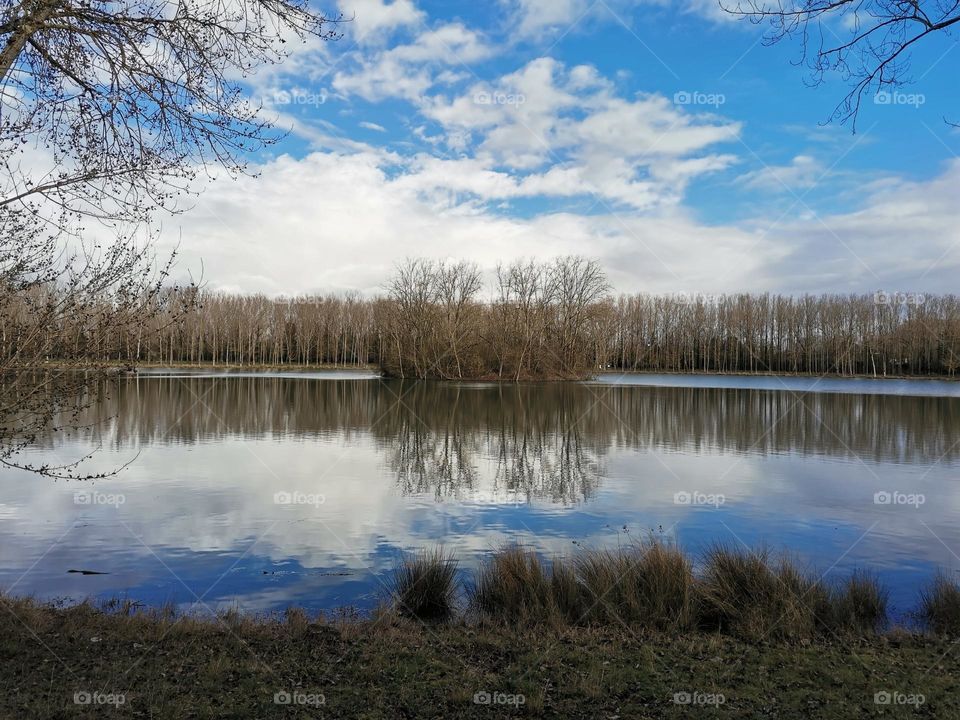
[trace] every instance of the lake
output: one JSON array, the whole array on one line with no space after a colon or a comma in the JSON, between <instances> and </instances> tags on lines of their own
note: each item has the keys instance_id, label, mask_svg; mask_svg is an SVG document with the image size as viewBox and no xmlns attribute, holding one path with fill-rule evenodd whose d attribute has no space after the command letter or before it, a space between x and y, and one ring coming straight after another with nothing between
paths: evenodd
<instances>
[{"instance_id":1,"label":"lake","mask_svg":"<svg viewBox=\"0 0 960 720\"><path fill-rule=\"evenodd\" d=\"M602 376L594 382L506 384L388 381L362 373L154 372L121 378L83 417L90 427L68 437L54 436L26 457L70 462L92 452L88 473L130 465L114 477L93 481L56 481L9 469L0 470L0 587L9 592L67 601L118 596L203 610L234 607L255 613L299 605L313 610L352 606L367 610L383 598L392 568L404 553L442 542L469 567L506 541L520 541L548 555L621 545L653 536L676 543L695 554L715 543L786 550L830 578L861 568L876 571L890 587L894 614L914 607L917 586L940 568L955 574L960 550L960 384L934 381L659 375Z\"/></svg>"}]
</instances>

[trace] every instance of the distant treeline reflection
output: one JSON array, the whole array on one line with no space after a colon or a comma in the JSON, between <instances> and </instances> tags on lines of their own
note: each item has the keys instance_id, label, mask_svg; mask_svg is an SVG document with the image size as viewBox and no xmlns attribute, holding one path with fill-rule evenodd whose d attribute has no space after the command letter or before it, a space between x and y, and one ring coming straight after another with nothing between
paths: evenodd
<instances>
[{"instance_id":1,"label":"distant treeline reflection","mask_svg":"<svg viewBox=\"0 0 960 720\"><path fill-rule=\"evenodd\" d=\"M950 461L960 456L960 402L950 398L778 392L738 389L631 387L564 383L470 385L430 381L328 380L269 377L180 377L121 378L86 414L95 440L121 448L137 444L190 443L215 437L338 436L346 443L371 438L390 464L404 493L434 492L439 497L468 494L478 486L477 477L494 475L496 492L574 502L589 496L602 476L605 455L615 449L767 454L790 453L891 462Z\"/></svg>"}]
</instances>

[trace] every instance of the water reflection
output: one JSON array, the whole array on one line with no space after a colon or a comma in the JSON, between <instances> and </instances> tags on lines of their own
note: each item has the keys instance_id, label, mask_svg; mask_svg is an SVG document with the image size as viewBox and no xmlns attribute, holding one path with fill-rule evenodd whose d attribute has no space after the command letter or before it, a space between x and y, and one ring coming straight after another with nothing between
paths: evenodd
<instances>
[{"instance_id":1,"label":"water reflection","mask_svg":"<svg viewBox=\"0 0 960 720\"><path fill-rule=\"evenodd\" d=\"M623 526L636 537L658 527L692 551L717 540L787 547L820 568L876 567L894 584L894 601L910 601L913 584L940 566L951 567L960 546L955 486L960 449L960 400L927 396L828 394L732 388L549 384L479 385L299 376L180 376L128 377L105 393L81 421L91 427L78 436L45 438L46 451L64 462L102 446L92 469L112 468L137 455L137 461L122 475L93 484L58 483L5 469L0 472L0 586L47 597L126 594L150 602L203 600L261 610L296 603L316 608L345 604L372 605L398 552L441 541L470 563L500 541L519 538L545 552L624 542ZM925 506L906 508L874 504L874 493L891 490L925 494ZM126 497L120 507L76 505L74 490L92 488ZM722 507L700 507L675 503L678 492L724 494ZM319 506L277 505L275 494L292 491L324 496ZM111 573L97 577L66 573L79 567Z\"/></svg>"},{"instance_id":2,"label":"water reflection","mask_svg":"<svg viewBox=\"0 0 960 720\"><path fill-rule=\"evenodd\" d=\"M370 434L391 460L403 488L416 493L432 491L440 498L476 485L478 457L496 457L503 489L569 501L588 497L602 471L602 458L611 447L733 453L822 455L885 462L908 463L938 458L949 461L959 457L960 401L946 397L800 392L724 388L652 387L548 383L505 386L374 380L297 381L282 377L156 377L126 379L101 400L82 422L91 425L94 439L117 447L162 443L195 443L208 438L340 437L347 443L358 434Z\"/></svg>"}]
</instances>

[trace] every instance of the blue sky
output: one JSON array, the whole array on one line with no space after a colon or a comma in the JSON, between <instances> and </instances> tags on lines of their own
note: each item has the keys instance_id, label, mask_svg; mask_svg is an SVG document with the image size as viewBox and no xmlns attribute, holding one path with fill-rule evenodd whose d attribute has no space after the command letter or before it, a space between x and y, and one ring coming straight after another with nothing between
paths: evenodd
<instances>
[{"instance_id":1,"label":"blue sky","mask_svg":"<svg viewBox=\"0 0 960 720\"><path fill-rule=\"evenodd\" d=\"M954 200L960 179L960 135L943 118L960 119L960 105L951 91L959 58L952 37L933 37L913 53L909 84L891 104L866 96L855 127L828 120L848 88L839 76L812 88L796 42L764 47L763 28L729 18L710 0L503 0L489 3L400 0L343 0L325 10L353 17L340 41L297 47L288 62L250 78L250 90L291 134L254 162L259 178L215 182L190 212L165 230L179 238L187 265L202 264L212 287L277 294L337 290L376 291L398 259L413 255L474 260L489 271L500 261L574 253L600 258L618 290L661 292L777 291L784 292L951 292L960 257ZM848 32L841 17L826 30L841 38Z\"/></svg>"}]
</instances>

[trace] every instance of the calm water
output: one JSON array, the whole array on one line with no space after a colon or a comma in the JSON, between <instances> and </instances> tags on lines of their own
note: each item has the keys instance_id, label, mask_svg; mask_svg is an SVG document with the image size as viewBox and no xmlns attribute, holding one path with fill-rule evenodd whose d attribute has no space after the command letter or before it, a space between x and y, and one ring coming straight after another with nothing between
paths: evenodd
<instances>
[{"instance_id":1,"label":"calm water","mask_svg":"<svg viewBox=\"0 0 960 720\"><path fill-rule=\"evenodd\" d=\"M890 584L896 609L912 608L917 585L940 567L956 573L960 551L960 385L925 381L871 381L679 376L604 377L594 383L497 385L394 382L352 373L204 374L149 373L123 380L88 415L92 428L78 436L48 440L45 456L69 462L97 449L88 472L135 461L116 477L92 482L54 481L5 469L0 472L0 588L46 598L131 597L144 601L261 611L297 604L315 609L349 605L369 607L382 597L390 569L403 552L442 542L470 565L503 541L518 540L549 554L619 544L655 533L696 553L715 541L791 550L811 566L832 574L873 568ZM106 574L81 575L68 570L89 570Z\"/></svg>"}]
</instances>

